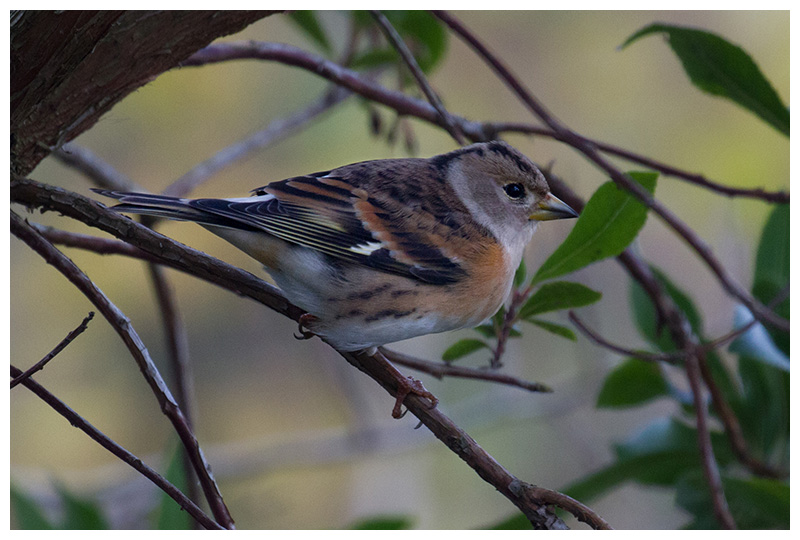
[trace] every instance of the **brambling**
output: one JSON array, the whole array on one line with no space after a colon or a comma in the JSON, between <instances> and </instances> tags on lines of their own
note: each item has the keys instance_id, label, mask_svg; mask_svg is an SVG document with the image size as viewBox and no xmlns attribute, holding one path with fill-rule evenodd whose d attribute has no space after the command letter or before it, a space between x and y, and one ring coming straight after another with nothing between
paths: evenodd
<instances>
[{"instance_id":1,"label":"brambling","mask_svg":"<svg viewBox=\"0 0 800 540\"><path fill-rule=\"evenodd\" d=\"M332 170L278 181L254 190L251 197L223 199L190 199L102 190L93 191L119 200L116 211L197 222L262 263L289 300L307 312L300 324L343 352L366 349L416 336L475 326L494 314L509 295L515 271L539 221L576 217L576 211L550 193L545 177L529 158L502 141L476 144L426 159L388 159L356 163Z\"/></svg>"}]
</instances>

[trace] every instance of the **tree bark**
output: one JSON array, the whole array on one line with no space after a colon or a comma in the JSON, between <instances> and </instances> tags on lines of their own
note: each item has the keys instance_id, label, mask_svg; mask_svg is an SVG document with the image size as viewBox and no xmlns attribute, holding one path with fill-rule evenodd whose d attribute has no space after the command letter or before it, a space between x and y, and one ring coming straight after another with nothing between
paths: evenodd
<instances>
[{"instance_id":1,"label":"tree bark","mask_svg":"<svg viewBox=\"0 0 800 540\"><path fill-rule=\"evenodd\" d=\"M59 147L89 128L115 104L131 92L177 64L218 37L237 32L253 22L276 12L272 11L58 11L14 11L11 15L11 115L11 172L26 176L53 148Z\"/></svg>"}]
</instances>

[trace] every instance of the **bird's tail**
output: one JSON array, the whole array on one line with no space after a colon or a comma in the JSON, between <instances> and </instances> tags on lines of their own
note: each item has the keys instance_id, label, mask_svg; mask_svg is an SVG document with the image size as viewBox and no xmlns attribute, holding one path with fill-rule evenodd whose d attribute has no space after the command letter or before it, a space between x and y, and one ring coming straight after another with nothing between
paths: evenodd
<instances>
[{"instance_id":1,"label":"bird's tail","mask_svg":"<svg viewBox=\"0 0 800 540\"><path fill-rule=\"evenodd\" d=\"M119 200L120 204L113 206L114 210L124 213L140 214L177 220L190 221L205 225L228 227L232 226L231 220L196 207L191 204L193 200L161 195L106 190L91 188L94 192L107 197Z\"/></svg>"}]
</instances>

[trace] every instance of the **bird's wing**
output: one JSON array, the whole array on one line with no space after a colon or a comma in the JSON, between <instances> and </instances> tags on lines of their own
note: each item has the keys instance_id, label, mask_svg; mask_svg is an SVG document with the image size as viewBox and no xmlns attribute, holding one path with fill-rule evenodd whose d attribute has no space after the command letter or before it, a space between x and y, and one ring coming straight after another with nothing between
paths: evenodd
<instances>
[{"instance_id":1,"label":"bird's wing","mask_svg":"<svg viewBox=\"0 0 800 540\"><path fill-rule=\"evenodd\" d=\"M263 231L290 243L310 248L335 258L431 284L445 284L457 282L466 275L460 263L446 254L447 240L437 219L428 212L416 207L412 213L400 204L371 194L367 184L355 182L335 171L292 178L270 184L254 191L255 196L238 199L177 199L162 196L99 191L103 194L118 199L123 203L115 208L124 212L141 213L192 221L214 226Z\"/></svg>"}]
</instances>

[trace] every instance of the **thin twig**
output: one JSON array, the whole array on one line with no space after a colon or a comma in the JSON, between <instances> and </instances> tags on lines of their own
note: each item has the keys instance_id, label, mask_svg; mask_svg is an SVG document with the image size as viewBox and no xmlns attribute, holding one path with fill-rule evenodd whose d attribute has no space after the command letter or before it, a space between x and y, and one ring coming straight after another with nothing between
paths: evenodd
<instances>
[{"instance_id":1,"label":"thin twig","mask_svg":"<svg viewBox=\"0 0 800 540\"><path fill-rule=\"evenodd\" d=\"M371 14L381 28L387 38L398 52L411 72L427 99L439 114L448 133L462 146L467 143L463 135L451 118L438 95L430 85L425 75L411 52L400 35L386 17L380 12L376 10L370 10Z\"/></svg>"},{"instance_id":2,"label":"thin twig","mask_svg":"<svg viewBox=\"0 0 800 540\"><path fill-rule=\"evenodd\" d=\"M553 529L563 529L567 526L540 501L512 488L522 484L480 446L477 442L442 413L440 408L431 408L428 400L410 393L405 399L404 404L428 429L472 468L482 478L493 486L520 509L536 528ZM338 351L348 362L374 379L392 395L396 394L405 377L394 368L389 361L379 353L371 356L362 351L353 353Z\"/></svg>"},{"instance_id":3,"label":"thin twig","mask_svg":"<svg viewBox=\"0 0 800 540\"><path fill-rule=\"evenodd\" d=\"M213 175L237 161L243 160L256 151L272 145L298 130L352 95L348 90L335 86L328 90L314 103L288 116L274 120L264 129L219 151L214 155L195 166L163 190L163 194L178 197L186 196Z\"/></svg>"},{"instance_id":4,"label":"thin twig","mask_svg":"<svg viewBox=\"0 0 800 540\"><path fill-rule=\"evenodd\" d=\"M194 430L195 406L193 378L192 374L187 333L178 309L174 292L167 278L164 268L155 262L151 262L147 265L154 288L165 331L167 344L169 366L176 391L176 400L184 413L189 429ZM196 477L191 457L185 448L181 455L184 472L187 482L187 496L193 500L198 500Z\"/></svg>"},{"instance_id":5,"label":"thin twig","mask_svg":"<svg viewBox=\"0 0 800 540\"><path fill-rule=\"evenodd\" d=\"M707 405L703 395L702 384L701 364L700 355L688 355L685 362L686 371L692 393L697 428L696 430L703 471L710 490L713 509L717 520L724 529L736 529L736 523L730 511L724 491L719 468L714 455L710 432L708 424L708 416Z\"/></svg>"},{"instance_id":6,"label":"thin twig","mask_svg":"<svg viewBox=\"0 0 800 540\"><path fill-rule=\"evenodd\" d=\"M482 369L474 369L437 362L426 361L392 350L380 348L381 352L393 363L411 368L431 375L439 379L446 377L452 377L476 379L517 387L533 392L541 392L548 393L553 391L550 387L538 382L532 382L496 372Z\"/></svg>"},{"instance_id":7,"label":"thin twig","mask_svg":"<svg viewBox=\"0 0 800 540\"><path fill-rule=\"evenodd\" d=\"M528 491L529 495L536 500L546 502L568 511L580 521L586 523L596 530L612 530L611 526L599 515L584 504L565 494L537 486L526 484L523 489Z\"/></svg>"},{"instance_id":8,"label":"thin twig","mask_svg":"<svg viewBox=\"0 0 800 540\"><path fill-rule=\"evenodd\" d=\"M86 234L72 232L31 222L30 225L40 234L52 243L87 250L102 255L122 255L150 262L160 262L160 259L128 243L119 240L104 238Z\"/></svg>"},{"instance_id":9,"label":"thin twig","mask_svg":"<svg viewBox=\"0 0 800 540\"><path fill-rule=\"evenodd\" d=\"M176 487L154 470L145 464L137 457L108 437L34 380L26 379L21 383L39 397L70 422L72 426L76 427L85 433L91 438L152 482L174 500L183 509L200 524L207 529L225 529L207 515L192 501L188 498ZM22 372L12 365L10 369L11 376L19 378Z\"/></svg>"},{"instance_id":10,"label":"thin twig","mask_svg":"<svg viewBox=\"0 0 800 540\"><path fill-rule=\"evenodd\" d=\"M513 91L526 106L558 135L559 139L568 144L583 154L608 174L615 183L634 195L639 201L658 215L699 255L726 291L747 306L755 317L784 331L789 331L789 323L762 304L733 279L712 252L711 247L669 209L651 196L643 187L628 177L599 155L593 142L574 132L562 124L534 96L499 58L490 51L475 35L453 16L445 12L435 11L434 14L469 44L478 54Z\"/></svg>"},{"instance_id":11,"label":"thin twig","mask_svg":"<svg viewBox=\"0 0 800 540\"><path fill-rule=\"evenodd\" d=\"M94 318L94 312L90 311L87 317L58 344L49 353L33 366L17 377L11 380L10 385L11 390L20 383L31 376L35 373L40 370L53 358L68 346L73 340L87 329L89 322Z\"/></svg>"},{"instance_id":12,"label":"thin twig","mask_svg":"<svg viewBox=\"0 0 800 540\"><path fill-rule=\"evenodd\" d=\"M685 358L686 354L684 352L672 353L653 353L644 351L625 348L611 343L592 330L574 313L571 309L568 313L569 318L580 332L592 341L598 345L619 354L632 357L650 362L659 362L674 363Z\"/></svg>"},{"instance_id":13,"label":"thin twig","mask_svg":"<svg viewBox=\"0 0 800 540\"><path fill-rule=\"evenodd\" d=\"M142 192L144 189L127 176L121 173L87 148L80 147L73 142L53 151L52 155L63 163L80 171L95 182L100 187L113 190Z\"/></svg>"},{"instance_id":14,"label":"thin twig","mask_svg":"<svg viewBox=\"0 0 800 540\"><path fill-rule=\"evenodd\" d=\"M762 188L739 188L719 183L708 179L703 175L689 172L627 150L611 144L595 140L589 140L598 150L644 166L668 176L675 177L696 185L730 197L744 197L758 199L772 203L783 203L788 204L790 200L790 194L784 191L768 191ZM513 132L544 136L558 140L562 140L556 132L548 128L517 122L488 122L483 124L486 131L496 134Z\"/></svg>"},{"instance_id":15,"label":"thin twig","mask_svg":"<svg viewBox=\"0 0 800 540\"><path fill-rule=\"evenodd\" d=\"M13 233L58 270L89 299L109 322L127 346L156 397L162 410L171 422L190 455L206 497L216 520L228 528L233 528L233 522L211 473L210 465L206 462L197 440L189 428L183 413L164 382L141 339L132 326L130 321L76 265L14 212L11 211L11 229Z\"/></svg>"}]
</instances>

